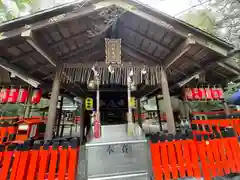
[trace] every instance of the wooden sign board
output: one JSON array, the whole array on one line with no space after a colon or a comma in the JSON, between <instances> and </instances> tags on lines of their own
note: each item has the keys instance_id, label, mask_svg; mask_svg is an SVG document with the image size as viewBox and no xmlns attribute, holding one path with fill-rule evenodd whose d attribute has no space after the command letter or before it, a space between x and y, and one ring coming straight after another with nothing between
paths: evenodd
<instances>
[{"instance_id":1,"label":"wooden sign board","mask_svg":"<svg viewBox=\"0 0 240 180\"><path fill-rule=\"evenodd\" d=\"M224 95L223 90L222 88L186 88L184 91L184 99L187 100L194 101L198 101L215 100L222 100L224 99Z\"/></svg>"},{"instance_id":2,"label":"wooden sign board","mask_svg":"<svg viewBox=\"0 0 240 180\"><path fill-rule=\"evenodd\" d=\"M106 64L111 64L109 63L116 64L121 64L121 39L111 39L105 38L105 46L106 60Z\"/></svg>"}]
</instances>

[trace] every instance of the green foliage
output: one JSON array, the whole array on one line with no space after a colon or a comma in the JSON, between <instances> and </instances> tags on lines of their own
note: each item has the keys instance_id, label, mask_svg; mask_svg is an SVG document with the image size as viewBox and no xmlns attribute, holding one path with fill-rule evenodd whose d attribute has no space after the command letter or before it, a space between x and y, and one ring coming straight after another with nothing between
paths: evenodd
<instances>
[{"instance_id":1,"label":"green foliage","mask_svg":"<svg viewBox=\"0 0 240 180\"><path fill-rule=\"evenodd\" d=\"M211 11L207 9L202 9L204 10L200 10L190 11L179 18L181 19L188 23L192 25L209 33L214 34L215 34L214 27L215 23L214 19L214 15Z\"/></svg>"},{"instance_id":2,"label":"green foliage","mask_svg":"<svg viewBox=\"0 0 240 180\"><path fill-rule=\"evenodd\" d=\"M0 22L2 22L6 21L11 20L20 16L21 16L21 12L30 11L29 7L33 4L35 0L0 0Z\"/></svg>"}]
</instances>

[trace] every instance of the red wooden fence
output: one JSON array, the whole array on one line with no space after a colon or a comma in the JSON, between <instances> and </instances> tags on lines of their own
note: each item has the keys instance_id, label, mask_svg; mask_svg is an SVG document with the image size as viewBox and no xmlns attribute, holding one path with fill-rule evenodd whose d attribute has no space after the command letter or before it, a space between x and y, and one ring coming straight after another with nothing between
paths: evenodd
<instances>
[{"instance_id":1,"label":"red wooden fence","mask_svg":"<svg viewBox=\"0 0 240 180\"><path fill-rule=\"evenodd\" d=\"M64 142L60 144L58 142L54 142L52 145L46 144L42 146L39 144L33 144L30 149L30 145L25 143L24 145L10 145L6 148L3 146L1 146L0 151L0 159L1 163L0 174L1 180L47 180L56 180L54 179L63 180L75 180L76 178L77 162L78 158L79 144L77 139L73 139L69 142Z\"/></svg>"},{"instance_id":2,"label":"red wooden fence","mask_svg":"<svg viewBox=\"0 0 240 180\"><path fill-rule=\"evenodd\" d=\"M183 136L178 136L174 137L168 136L152 136L151 139L150 146L152 162L152 167L155 180L167 180L188 177L194 177L199 178L203 176L205 180L210 180L214 177L218 176L222 176L231 172L234 173L240 172L240 148L236 137L230 137L218 139L205 140L209 137L207 136L196 138L197 141L191 139L187 139Z\"/></svg>"},{"instance_id":3,"label":"red wooden fence","mask_svg":"<svg viewBox=\"0 0 240 180\"><path fill-rule=\"evenodd\" d=\"M191 123L194 135L195 134L206 134L213 133L213 127L215 127L218 133L219 132L221 135L220 129L221 127L226 128L228 127L233 128L233 129L236 134L236 135L240 136L240 119L235 119L235 118L233 119L222 119L204 120L193 120ZM198 128L198 130L195 129Z\"/></svg>"}]
</instances>

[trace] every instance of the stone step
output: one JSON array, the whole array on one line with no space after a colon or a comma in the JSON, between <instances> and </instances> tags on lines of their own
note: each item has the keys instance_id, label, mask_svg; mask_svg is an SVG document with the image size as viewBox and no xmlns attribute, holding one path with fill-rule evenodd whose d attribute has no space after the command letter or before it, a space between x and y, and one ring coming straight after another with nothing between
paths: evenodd
<instances>
[{"instance_id":1,"label":"stone step","mask_svg":"<svg viewBox=\"0 0 240 180\"><path fill-rule=\"evenodd\" d=\"M96 176L92 176L88 177L88 180L147 180L149 179L148 174L148 172L141 171L139 172L135 172L121 173L117 173L104 175Z\"/></svg>"}]
</instances>

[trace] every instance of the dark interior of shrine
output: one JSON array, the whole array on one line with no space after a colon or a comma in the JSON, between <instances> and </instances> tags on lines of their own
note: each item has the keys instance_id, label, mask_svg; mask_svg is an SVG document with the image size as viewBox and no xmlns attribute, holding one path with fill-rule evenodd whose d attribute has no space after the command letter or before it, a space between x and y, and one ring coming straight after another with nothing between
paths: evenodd
<instances>
[{"instance_id":1,"label":"dark interior of shrine","mask_svg":"<svg viewBox=\"0 0 240 180\"><path fill-rule=\"evenodd\" d=\"M101 118L101 122L103 125L107 125L122 124L127 122L125 117L128 109L127 92L127 88L125 92L101 92L100 93L100 106ZM91 97L95 100L96 100L96 93L91 93ZM94 102L94 105L96 105L96 102Z\"/></svg>"}]
</instances>

